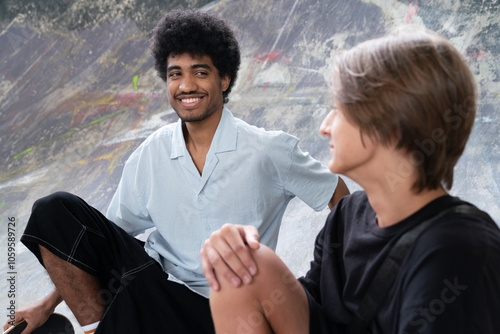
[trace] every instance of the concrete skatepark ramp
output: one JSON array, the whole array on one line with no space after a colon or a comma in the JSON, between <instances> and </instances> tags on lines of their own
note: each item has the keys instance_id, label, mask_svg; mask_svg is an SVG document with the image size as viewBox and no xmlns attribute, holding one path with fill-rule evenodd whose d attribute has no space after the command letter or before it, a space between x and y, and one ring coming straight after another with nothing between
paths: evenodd
<instances>
[{"instance_id":1,"label":"concrete skatepark ramp","mask_svg":"<svg viewBox=\"0 0 500 334\"><path fill-rule=\"evenodd\" d=\"M228 107L237 116L252 124L272 130L283 130L301 138L301 148L325 163L328 159L327 143L317 131L330 103L328 84L332 59L335 53L368 39L382 35L397 26L411 24L428 27L448 38L467 58L477 80L480 94L480 105L473 133L463 157L456 168L455 184L452 192L488 211L496 221L500 222L500 45L500 5L496 1L452 0L427 3L416 1L376 0L317 1L313 0L206 1L198 0L170 1L148 0L104 1L71 0L15 1L1 0L0 9L0 245L6 245L9 219L15 219L17 242L22 233L33 203L37 198L59 190L75 193L99 209L105 211L118 182L124 162L133 150L155 129L177 120L175 112L169 108L163 83L155 74L148 48L150 31L162 14L174 8L199 8L215 12L226 18L234 28L242 50L242 65ZM324 223L327 211L316 213L298 201L292 201L285 216L277 251L297 275L305 273L312 254L314 237ZM16 242L16 307L22 307L43 296L52 289L43 269L29 252ZM0 282L3 319L7 319L9 286L4 278ZM12 271L3 259L0 266L1 277ZM348 180L351 191L360 188ZM62 304L60 312L68 314L69 310ZM5 246L1 257L8 258Z\"/></svg>"}]
</instances>

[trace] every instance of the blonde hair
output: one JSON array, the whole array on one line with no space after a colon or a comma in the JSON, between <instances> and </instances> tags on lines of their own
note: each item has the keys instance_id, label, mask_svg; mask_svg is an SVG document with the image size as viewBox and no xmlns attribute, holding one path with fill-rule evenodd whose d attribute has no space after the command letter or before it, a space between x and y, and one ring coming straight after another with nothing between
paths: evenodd
<instances>
[{"instance_id":1,"label":"blonde hair","mask_svg":"<svg viewBox=\"0 0 500 334\"><path fill-rule=\"evenodd\" d=\"M392 145L408 154L419 174L412 188L418 192L426 189L435 189L442 185L451 190L453 182L453 169L464 149L472 129L476 111L476 90L473 76L461 54L445 39L429 31L411 31L404 29L384 37L365 42L346 52L339 55L336 62L333 81L333 96L344 112L347 118L359 127L361 133L384 145Z\"/></svg>"}]
</instances>

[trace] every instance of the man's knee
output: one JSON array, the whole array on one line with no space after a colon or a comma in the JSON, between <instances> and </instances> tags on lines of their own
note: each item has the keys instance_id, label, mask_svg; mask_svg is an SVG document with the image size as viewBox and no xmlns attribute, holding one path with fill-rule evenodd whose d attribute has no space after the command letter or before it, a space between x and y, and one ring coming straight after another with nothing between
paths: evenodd
<instances>
[{"instance_id":1,"label":"man's knee","mask_svg":"<svg viewBox=\"0 0 500 334\"><path fill-rule=\"evenodd\" d=\"M256 279L264 285L272 285L276 287L281 287L290 291L294 291L300 288L300 284L295 276L277 254L273 250L266 246L261 246L258 250L254 252L254 258L259 269L259 273Z\"/></svg>"},{"instance_id":2,"label":"man's knee","mask_svg":"<svg viewBox=\"0 0 500 334\"><path fill-rule=\"evenodd\" d=\"M59 220L54 218L60 217L62 211L72 206L79 201L78 197L72 194L65 192L55 192L55 193L39 199L33 204L31 215L30 222L34 222L43 221L45 225L48 222L55 222Z\"/></svg>"},{"instance_id":3,"label":"man's knee","mask_svg":"<svg viewBox=\"0 0 500 334\"><path fill-rule=\"evenodd\" d=\"M282 271L287 269L286 266L281 259L272 249L265 245L260 244L262 245L256 250L253 253L254 260L255 260L259 269L259 275L264 275L264 276L268 274L275 275L282 272Z\"/></svg>"}]
</instances>

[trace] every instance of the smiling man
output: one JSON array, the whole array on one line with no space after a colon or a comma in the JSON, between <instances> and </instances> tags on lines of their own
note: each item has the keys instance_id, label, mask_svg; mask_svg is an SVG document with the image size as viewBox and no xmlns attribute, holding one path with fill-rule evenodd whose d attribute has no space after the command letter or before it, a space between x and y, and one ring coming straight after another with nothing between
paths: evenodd
<instances>
[{"instance_id":1,"label":"smiling man","mask_svg":"<svg viewBox=\"0 0 500 334\"><path fill-rule=\"evenodd\" d=\"M221 76L208 55L198 56L187 53L178 54L172 53L167 60L167 81L168 97L172 107L184 124L183 132L186 146L200 174L202 173L207 153L222 115L223 97L223 92L227 90L231 82L229 75Z\"/></svg>"},{"instance_id":2,"label":"smiling man","mask_svg":"<svg viewBox=\"0 0 500 334\"><path fill-rule=\"evenodd\" d=\"M261 242L274 249L283 215L289 201L296 196L315 210L334 205L348 190L340 179L298 147L298 139L282 132L269 132L250 125L234 117L224 105L236 79L240 61L239 47L232 31L224 21L209 13L188 10L170 12L161 19L153 33L151 48L157 73L166 83L168 101L180 118L178 122L164 126L148 137L130 157L124 167L122 177L105 216L76 196L66 193L57 193L38 200L35 204L22 241L38 258L50 275L56 289L43 300L16 313L16 320L26 319L28 323L27 334L44 322L60 301L65 301L86 333L213 333L214 329L208 300L209 286L202 269L200 250L213 231L228 223L254 226L260 231ZM255 271L249 267L249 272L231 282L236 286L251 282ZM145 243L139 242L134 236L155 226Z\"/></svg>"},{"instance_id":3,"label":"smiling man","mask_svg":"<svg viewBox=\"0 0 500 334\"><path fill-rule=\"evenodd\" d=\"M228 89L231 79L228 75L221 77L217 69L213 64L209 55L198 56L187 53L169 55L167 62L167 79L168 97L172 106L182 120L187 123L203 121L219 111L222 111L221 107L223 103L223 92ZM218 118L220 120L220 112Z\"/></svg>"}]
</instances>

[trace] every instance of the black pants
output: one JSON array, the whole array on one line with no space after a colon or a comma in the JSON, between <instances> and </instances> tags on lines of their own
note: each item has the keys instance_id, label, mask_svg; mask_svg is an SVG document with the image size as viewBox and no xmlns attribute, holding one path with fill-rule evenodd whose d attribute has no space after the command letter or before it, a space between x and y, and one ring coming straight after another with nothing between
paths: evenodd
<instances>
[{"instance_id":1,"label":"black pants","mask_svg":"<svg viewBox=\"0 0 500 334\"><path fill-rule=\"evenodd\" d=\"M96 297L97 301L105 304L107 308L96 332L97 333L214 333L208 300L180 284L168 280L168 275L162 270L161 266L146 253L141 242L129 235L99 212L81 199L68 193L59 192L35 201L30 219L21 240L35 255L43 266L38 244L45 247L52 253L97 278L102 288Z\"/></svg>"}]
</instances>

